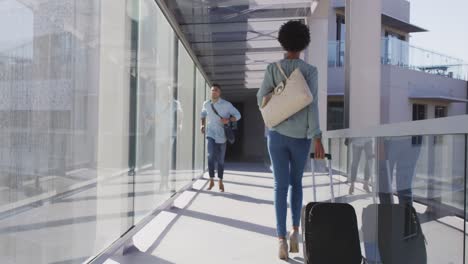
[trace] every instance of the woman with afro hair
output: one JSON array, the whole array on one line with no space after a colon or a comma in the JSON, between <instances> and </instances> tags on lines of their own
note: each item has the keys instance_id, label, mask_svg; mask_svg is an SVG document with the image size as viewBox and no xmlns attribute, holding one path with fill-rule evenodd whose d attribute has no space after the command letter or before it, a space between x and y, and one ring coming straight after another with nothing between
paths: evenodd
<instances>
[{"instance_id":1,"label":"woman with afro hair","mask_svg":"<svg viewBox=\"0 0 468 264\"><path fill-rule=\"evenodd\" d=\"M285 260L289 259L286 224L287 214L287 202L288 190L290 190L290 204L292 220L292 229L289 233L289 252L294 253L299 252L299 228L303 201L302 180L305 166L312 143L316 159L321 159L325 156L321 138L321 131L319 125L318 98L317 94L318 86L317 80L318 76L317 68L304 62L300 57L301 52L307 48L310 42L310 35L308 27L299 21L290 21L281 26L279 31L278 40L285 51L285 58L278 63L288 77L295 69L299 68L305 79L313 96L312 103L283 122L268 131L268 147L273 169L274 181L274 191L277 235L279 239L279 258ZM264 96L270 94L275 87L285 79L276 64L277 63L268 64L262 85L257 94L258 106L262 104Z\"/></svg>"}]
</instances>

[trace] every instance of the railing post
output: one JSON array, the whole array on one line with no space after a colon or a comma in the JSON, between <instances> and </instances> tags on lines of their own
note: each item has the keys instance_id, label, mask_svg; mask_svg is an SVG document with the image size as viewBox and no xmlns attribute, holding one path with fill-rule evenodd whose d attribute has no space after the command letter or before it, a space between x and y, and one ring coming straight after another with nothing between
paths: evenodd
<instances>
[{"instance_id":1,"label":"railing post","mask_svg":"<svg viewBox=\"0 0 468 264\"><path fill-rule=\"evenodd\" d=\"M315 171L315 163L314 159L311 158L310 160L311 164L312 179L313 189L313 196L314 202L317 202L316 188Z\"/></svg>"}]
</instances>

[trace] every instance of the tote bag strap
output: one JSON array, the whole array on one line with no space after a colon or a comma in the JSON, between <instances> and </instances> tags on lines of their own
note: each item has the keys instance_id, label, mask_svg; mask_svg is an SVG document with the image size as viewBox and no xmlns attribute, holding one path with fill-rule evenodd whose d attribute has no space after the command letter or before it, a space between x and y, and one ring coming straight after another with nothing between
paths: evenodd
<instances>
[{"instance_id":1,"label":"tote bag strap","mask_svg":"<svg viewBox=\"0 0 468 264\"><path fill-rule=\"evenodd\" d=\"M276 65L279 70L286 80L288 79L288 77L283 70L280 64L280 62L276 62Z\"/></svg>"}]
</instances>

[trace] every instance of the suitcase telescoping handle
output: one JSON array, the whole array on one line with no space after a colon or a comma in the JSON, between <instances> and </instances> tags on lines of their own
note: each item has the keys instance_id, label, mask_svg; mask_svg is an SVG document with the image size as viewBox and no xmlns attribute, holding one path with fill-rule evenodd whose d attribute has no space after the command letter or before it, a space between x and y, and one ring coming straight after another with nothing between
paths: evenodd
<instances>
[{"instance_id":1,"label":"suitcase telescoping handle","mask_svg":"<svg viewBox=\"0 0 468 264\"><path fill-rule=\"evenodd\" d=\"M328 161L328 173L330 182L331 200L333 202L335 202L334 189L333 181L332 168L331 164L332 156L331 154L325 154L325 157ZM314 201L315 202L317 202L317 197L316 193L317 193L316 189L315 174L315 168L314 164L315 154L313 153L310 154L311 161L312 181L313 181Z\"/></svg>"}]
</instances>

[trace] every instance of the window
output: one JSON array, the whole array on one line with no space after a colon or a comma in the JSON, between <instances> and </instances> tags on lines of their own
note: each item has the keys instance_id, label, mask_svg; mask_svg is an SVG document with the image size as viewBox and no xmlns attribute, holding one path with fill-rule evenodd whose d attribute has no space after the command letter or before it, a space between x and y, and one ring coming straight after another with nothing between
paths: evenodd
<instances>
[{"instance_id":1,"label":"window","mask_svg":"<svg viewBox=\"0 0 468 264\"><path fill-rule=\"evenodd\" d=\"M435 106L435 118L442 118L447 116L447 107L445 106ZM434 144L441 144L443 141L443 136L439 135L434 137Z\"/></svg>"},{"instance_id":2,"label":"window","mask_svg":"<svg viewBox=\"0 0 468 264\"><path fill-rule=\"evenodd\" d=\"M327 123L328 130L332 130L343 129L344 127L344 102L328 102L328 106Z\"/></svg>"},{"instance_id":3,"label":"window","mask_svg":"<svg viewBox=\"0 0 468 264\"><path fill-rule=\"evenodd\" d=\"M413 107L413 121L422 120L426 119L426 105L418 104L414 104Z\"/></svg>"},{"instance_id":4,"label":"window","mask_svg":"<svg viewBox=\"0 0 468 264\"><path fill-rule=\"evenodd\" d=\"M426 105L418 104L413 104L413 121L422 120L426 119ZM412 144L415 145L421 145L422 143L422 136L413 136L412 139Z\"/></svg>"},{"instance_id":5,"label":"window","mask_svg":"<svg viewBox=\"0 0 468 264\"><path fill-rule=\"evenodd\" d=\"M383 54L384 58L383 63L393 65L404 66L408 66L409 60L409 48L408 43L405 36L391 31L386 30L385 33L384 47Z\"/></svg>"},{"instance_id":6,"label":"window","mask_svg":"<svg viewBox=\"0 0 468 264\"><path fill-rule=\"evenodd\" d=\"M336 66L343 66L344 64L345 43L346 37L346 32L345 17L342 15L337 15L336 24L337 22L337 29L336 36L337 44L334 56L335 56L336 60Z\"/></svg>"},{"instance_id":7,"label":"window","mask_svg":"<svg viewBox=\"0 0 468 264\"><path fill-rule=\"evenodd\" d=\"M345 17L341 15L337 15L337 21L336 19L337 27L337 31L336 40L339 41L345 41L346 31L345 21Z\"/></svg>"},{"instance_id":8,"label":"window","mask_svg":"<svg viewBox=\"0 0 468 264\"><path fill-rule=\"evenodd\" d=\"M385 32L385 36L388 37L396 38L403 41L406 41L406 37L400 34L387 30Z\"/></svg>"},{"instance_id":9,"label":"window","mask_svg":"<svg viewBox=\"0 0 468 264\"><path fill-rule=\"evenodd\" d=\"M447 107L445 106L435 106L435 118L440 118L447 117Z\"/></svg>"}]
</instances>

